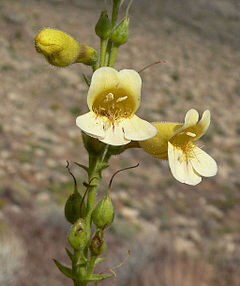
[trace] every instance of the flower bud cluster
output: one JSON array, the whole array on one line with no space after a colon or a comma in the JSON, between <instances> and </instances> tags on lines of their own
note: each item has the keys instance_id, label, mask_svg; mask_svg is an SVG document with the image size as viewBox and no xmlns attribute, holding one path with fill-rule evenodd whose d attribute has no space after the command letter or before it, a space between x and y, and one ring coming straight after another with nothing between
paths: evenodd
<instances>
[{"instance_id":1,"label":"flower bud cluster","mask_svg":"<svg viewBox=\"0 0 240 286\"><path fill-rule=\"evenodd\" d=\"M98 36L103 40L107 40L109 38L115 46L119 47L127 42L129 37L129 20L128 16L125 16L123 20L117 25L113 27L110 21L106 10L103 10L97 23L95 27L95 31Z\"/></svg>"}]
</instances>

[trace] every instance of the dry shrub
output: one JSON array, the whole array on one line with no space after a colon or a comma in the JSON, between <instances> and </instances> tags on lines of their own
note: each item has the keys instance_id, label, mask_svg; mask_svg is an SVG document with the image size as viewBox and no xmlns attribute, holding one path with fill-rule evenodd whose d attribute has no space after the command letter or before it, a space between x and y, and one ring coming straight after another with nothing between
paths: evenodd
<instances>
[{"instance_id":1,"label":"dry shrub","mask_svg":"<svg viewBox=\"0 0 240 286\"><path fill-rule=\"evenodd\" d=\"M2 286L17 285L17 281L15 280L18 275L23 268L24 264L25 256L24 248L22 243L20 239L17 237L15 233L7 231L7 234L2 234L0 231L0 285Z\"/></svg>"},{"instance_id":2,"label":"dry shrub","mask_svg":"<svg viewBox=\"0 0 240 286\"><path fill-rule=\"evenodd\" d=\"M196 259L174 253L170 253L166 250L162 250L156 255L145 265L140 270L135 277L129 277L129 282L125 285L134 286L197 286L207 286L211 285L212 277L212 267L208 264L201 260Z\"/></svg>"}]
</instances>

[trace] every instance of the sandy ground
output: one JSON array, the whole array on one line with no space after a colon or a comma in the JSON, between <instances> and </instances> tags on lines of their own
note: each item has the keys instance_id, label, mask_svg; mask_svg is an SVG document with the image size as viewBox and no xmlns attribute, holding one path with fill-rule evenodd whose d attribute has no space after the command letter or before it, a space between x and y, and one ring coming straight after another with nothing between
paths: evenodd
<instances>
[{"instance_id":1,"label":"sandy ground","mask_svg":"<svg viewBox=\"0 0 240 286\"><path fill-rule=\"evenodd\" d=\"M112 195L116 208L116 219L108 237L109 245L109 265L121 261L130 247L133 251L128 263L118 272L118 285L154 285L181 286L181 278L174 282L168 272L177 273L191 269L190 285L196 285L195 264L198 259L205 275L200 275L200 285L240 285L237 279L240 253L240 197L239 186L240 146L239 142L240 126L240 84L239 80L240 48L239 28L240 22L240 3L235 0L194 1L186 0L154 1L136 0L131 11L131 23L130 38L127 44L120 48L116 63L116 69L131 68L138 70L156 60L164 60L168 63L154 66L143 73L142 105L137 114L151 121L183 121L186 111L194 107L200 112L210 108L212 120L208 133L201 139L200 146L215 158L219 166L219 171L216 177L203 180L201 184L195 187L180 184L173 179L166 163L152 158L140 150L128 150L118 157L111 158L111 167L105 171L101 191L105 188L111 175L115 170L140 162L140 167L132 172L119 175L113 187ZM63 216L63 205L72 188L72 183L65 169L66 160L87 163L87 156L83 150L80 131L75 125L76 116L87 111L86 99L87 89L81 77L82 72L90 76L92 71L79 63L63 69L49 66L41 55L37 54L34 48L34 37L42 27L58 28L72 35L81 43L85 43L98 49L100 43L94 33L94 25L103 6L103 1L63 0L17 0L1 0L0 5L0 80L1 84L0 99L0 264L5 266L0 272L0 285L52 285L56 286L71 285L55 268L51 259L54 257L62 261L66 259L63 247L66 243L66 232L69 227ZM81 182L87 177L78 168L72 168ZM180 253L186 253L191 260L186 262Z\"/></svg>"}]
</instances>

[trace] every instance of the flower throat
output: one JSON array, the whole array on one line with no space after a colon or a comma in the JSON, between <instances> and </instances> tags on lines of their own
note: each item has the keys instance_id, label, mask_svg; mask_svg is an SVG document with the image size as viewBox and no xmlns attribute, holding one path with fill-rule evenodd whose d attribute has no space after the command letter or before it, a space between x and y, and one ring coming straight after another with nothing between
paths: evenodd
<instances>
[{"instance_id":1,"label":"flower throat","mask_svg":"<svg viewBox=\"0 0 240 286\"><path fill-rule=\"evenodd\" d=\"M116 89L116 90L107 91L99 95L94 102L92 107L93 111L98 115L96 116L104 116L108 118L109 120L113 122L122 118L126 118L131 117L131 116L134 112L135 106L134 102L130 96L126 95L125 91L120 89Z\"/></svg>"}]
</instances>

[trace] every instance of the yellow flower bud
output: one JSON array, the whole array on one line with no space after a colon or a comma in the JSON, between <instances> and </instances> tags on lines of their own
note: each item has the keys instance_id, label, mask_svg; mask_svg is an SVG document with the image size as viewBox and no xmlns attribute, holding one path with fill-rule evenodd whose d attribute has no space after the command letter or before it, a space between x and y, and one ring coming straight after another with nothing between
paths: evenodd
<instances>
[{"instance_id":1,"label":"yellow flower bud","mask_svg":"<svg viewBox=\"0 0 240 286\"><path fill-rule=\"evenodd\" d=\"M47 28L40 31L35 38L35 45L37 52L42 53L50 64L61 67L67 66L73 63L78 59L80 52L80 46L78 42L73 38L67 34L61 31L53 29Z\"/></svg>"}]
</instances>

